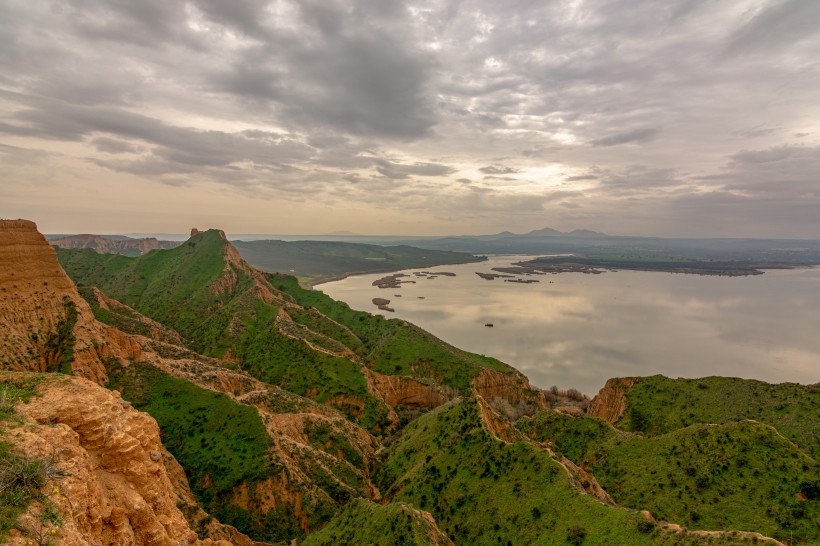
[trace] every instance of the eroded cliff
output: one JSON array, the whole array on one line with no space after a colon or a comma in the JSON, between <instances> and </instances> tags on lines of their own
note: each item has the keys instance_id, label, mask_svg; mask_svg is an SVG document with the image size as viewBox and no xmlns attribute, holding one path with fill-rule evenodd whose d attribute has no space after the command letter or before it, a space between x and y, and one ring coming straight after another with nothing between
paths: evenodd
<instances>
[{"instance_id":1,"label":"eroded cliff","mask_svg":"<svg viewBox=\"0 0 820 546\"><path fill-rule=\"evenodd\" d=\"M50 470L41 497L21 517L17 527L28 532L15 531L9 538L9 544L35 544L45 530L49 539L60 544L83 546L91 544L146 545L174 546L181 543L228 546L234 542L200 537L194 532L177 506L181 500L174 488L165 462L169 457L160 440L159 428L153 418L133 408L117 394L82 378L43 374L36 387L37 395L16 406L17 423L0 423L8 432L3 435L28 457L45 461ZM3 372L0 376L0 387L25 377L37 377L32 374ZM245 546L253 543L246 536L235 542ZM54 515L48 520L42 517L45 510Z\"/></svg>"},{"instance_id":2,"label":"eroded cliff","mask_svg":"<svg viewBox=\"0 0 820 546\"><path fill-rule=\"evenodd\" d=\"M102 360L107 357L138 357L138 349L130 340L96 321L87 303L79 295L74 284L59 265L54 251L38 231L34 223L26 220L0 220L0 333L0 369L48 372L55 371L71 372L101 384L106 381L106 372Z\"/></svg>"}]
</instances>

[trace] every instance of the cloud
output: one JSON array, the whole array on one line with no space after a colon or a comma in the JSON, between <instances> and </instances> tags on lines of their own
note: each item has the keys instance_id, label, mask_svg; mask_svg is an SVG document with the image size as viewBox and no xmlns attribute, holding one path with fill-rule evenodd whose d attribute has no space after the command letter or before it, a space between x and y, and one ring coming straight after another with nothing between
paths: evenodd
<instances>
[{"instance_id":1,"label":"cloud","mask_svg":"<svg viewBox=\"0 0 820 546\"><path fill-rule=\"evenodd\" d=\"M644 143L655 139L660 132L660 128L643 128L614 134L589 141L592 146L613 146L632 143Z\"/></svg>"},{"instance_id":2,"label":"cloud","mask_svg":"<svg viewBox=\"0 0 820 546\"><path fill-rule=\"evenodd\" d=\"M585 175L578 175L566 177L563 179L569 182L579 181L594 180L598 180L599 176L592 174Z\"/></svg>"},{"instance_id":3,"label":"cloud","mask_svg":"<svg viewBox=\"0 0 820 546\"><path fill-rule=\"evenodd\" d=\"M99 137L92 140L90 143L94 148L100 151L112 154L133 153L140 153L143 149L143 148L121 140L104 137Z\"/></svg>"},{"instance_id":4,"label":"cloud","mask_svg":"<svg viewBox=\"0 0 820 546\"><path fill-rule=\"evenodd\" d=\"M372 162L376 165L376 170L384 177L396 180L401 179L407 179L413 176L423 176L427 177L448 175L456 170L446 165L431 163L399 164L383 159L376 159Z\"/></svg>"},{"instance_id":5,"label":"cloud","mask_svg":"<svg viewBox=\"0 0 820 546\"><path fill-rule=\"evenodd\" d=\"M486 174L494 175L515 174L519 172L519 170L514 168L501 165L492 165L488 166L482 167L477 170Z\"/></svg>"},{"instance_id":6,"label":"cloud","mask_svg":"<svg viewBox=\"0 0 820 546\"><path fill-rule=\"evenodd\" d=\"M762 7L754 16L742 25L728 38L724 53L727 57L762 52L770 53L789 49L802 40L812 37L816 38L820 19L820 3L812 0L785 0L778 2L770 2Z\"/></svg>"},{"instance_id":7,"label":"cloud","mask_svg":"<svg viewBox=\"0 0 820 546\"><path fill-rule=\"evenodd\" d=\"M428 86L435 64L434 58L415 45L408 11L394 3L392 8L367 2L347 4L340 2L303 2L293 9L291 27L281 28L272 20L262 42L237 50L227 68L210 75L210 82L215 89L268 106L293 123L310 127L332 128L349 134L414 140L428 134L436 122L433 97ZM243 28L250 32L258 33L245 22Z\"/></svg>"},{"instance_id":8,"label":"cloud","mask_svg":"<svg viewBox=\"0 0 820 546\"><path fill-rule=\"evenodd\" d=\"M820 110L817 99L820 4L807 0L711 0L538 2L529 0L501 3L488 0L385 1L373 0L193 0L189 2L68 0L64 2L7 2L0 4L0 144L38 156L36 177L18 160L13 166L20 179L48 178L70 195L79 169L108 185L127 180L195 188L217 184L219 195L203 212L218 211L233 196L333 204L334 210L412 211L419 225L447 227L461 221L460 233L503 231L511 221L523 230L542 226L547 214L556 227L651 234L674 227L682 232L744 231L741 218L786 234L789 209L815 202ZM795 234L817 225L808 214L793 215ZM305 215L303 231L331 220ZM0 169L11 167L14 153L2 153ZM584 194L557 193L579 186ZM335 225L320 230L354 229Z\"/></svg>"}]
</instances>

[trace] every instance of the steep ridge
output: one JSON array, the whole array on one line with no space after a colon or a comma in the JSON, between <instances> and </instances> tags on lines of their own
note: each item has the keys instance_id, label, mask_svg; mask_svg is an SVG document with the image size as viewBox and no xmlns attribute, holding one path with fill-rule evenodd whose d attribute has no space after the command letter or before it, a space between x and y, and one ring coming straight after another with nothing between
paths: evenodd
<instances>
[{"instance_id":1,"label":"steep ridge","mask_svg":"<svg viewBox=\"0 0 820 546\"><path fill-rule=\"evenodd\" d=\"M404 502L431 513L440 528L457 544L574 544L595 545L704 544L704 535L675 526L658 524L637 511L605 504L566 477L570 474L577 481L583 480L584 471L573 472L571 461L561 464L550 451L523 438L513 429L504 429L501 417L477 398L449 402L410 423L396 440L388 446L375 479L386 499L392 502ZM710 534L710 544L737 544L741 534L727 532ZM770 544L780 544L769 538Z\"/></svg>"},{"instance_id":2,"label":"steep ridge","mask_svg":"<svg viewBox=\"0 0 820 546\"><path fill-rule=\"evenodd\" d=\"M600 419L587 416L575 417L552 411L545 411L519 421L516 427L534 441L542 443L593 475L619 505L650 512L655 518L674 522L690 529L739 529L760 533L797 544L808 543L820 534L820 519L817 512L817 500L810 499L812 484L820 483L820 465L769 426L750 421L717 425L694 425L651 437L620 431Z\"/></svg>"},{"instance_id":3,"label":"steep ridge","mask_svg":"<svg viewBox=\"0 0 820 546\"><path fill-rule=\"evenodd\" d=\"M336 546L349 545L392 546L398 544L405 546L453 546L453 541L439 529L435 520L428 512L418 510L405 503L389 503L380 505L362 500L356 500L346 507L342 513L323 529L308 536L303 546Z\"/></svg>"},{"instance_id":4,"label":"steep ridge","mask_svg":"<svg viewBox=\"0 0 820 546\"><path fill-rule=\"evenodd\" d=\"M54 251L38 231L34 223L26 220L0 220L0 317L0 328L2 339L0 346L0 368L46 372L57 371L71 372L101 384L107 380L103 359L110 356L125 358L138 356L138 349L118 332L97 323L87 303L78 294L73 283L65 274L57 262Z\"/></svg>"},{"instance_id":5,"label":"steep ridge","mask_svg":"<svg viewBox=\"0 0 820 546\"><path fill-rule=\"evenodd\" d=\"M92 304L90 309L56 261L54 253L31 222L4 222L1 234L3 278L8 281L13 311L25 311L16 323L22 331L31 332L31 325L25 322L33 307L38 313L51 310L41 304L61 296L73 304L81 340L88 340L88 353L96 358L92 374L69 359L61 371L88 375L101 384L107 380L136 401L154 384L163 385L173 376L185 380L176 384L175 392L194 392L181 400L190 409L200 408L202 400L210 400L197 386L228 395L234 402L218 402L228 415L245 415L258 422L258 431L268 439L254 467L237 476L253 476L219 490L225 503L208 503L218 482L213 475L198 473L208 461L198 460L187 450L165 432L170 420L185 437L195 436L200 425L180 428L180 412L155 411L159 419L166 419L163 436L186 462L186 471L204 479L192 483L198 499L209 504L209 509L221 510L220 516L241 524L247 509L268 521L287 538L304 533L327 520L337 509L337 504L353 497L378 498L378 493L369 481L369 467L377 442L371 435L333 410L261 382L242 372L224 368L224 360L205 357L173 343L183 340L179 334L91 287L83 289ZM202 510L192 495L183 471L175 482L192 527L209 532L213 538L240 538L244 535L216 522ZM121 326L153 336L131 335L96 321L92 312L111 320L114 316ZM45 367L40 360L31 359L16 366L3 365L7 369L17 369L26 364L30 370L53 370L56 366ZM60 410L75 415L81 408L79 397L67 397L68 407L59 406ZM219 435L243 449L240 435L229 430ZM125 387L137 372L157 380ZM160 407L173 404L165 390L158 392L155 401ZM279 521L275 514L285 513L296 519L295 529ZM260 282L255 295L272 302L272 293ZM226 266L228 274L245 266L234 260ZM10 355L19 356L20 348L3 344ZM43 289L26 291L19 289L39 286L41 280ZM59 325L61 318L52 318L48 324ZM114 352L125 346L129 352ZM57 295L48 292L53 287Z\"/></svg>"},{"instance_id":6,"label":"steep ridge","mask_svg":"<svg viewBox=\"0 0 820 546\"><path fill-rule=\"evenodd\" d=\"M626 399L626 394L629 388L633 387L641 378L635 377L626 377L624 378L615 378L609 379L605 385L593 399L590 403L587 411L588 415L602 419L612 424L616 422L623 416L627 406Z\"/></svg>"},{"instance_id":7,"label":"steep ridge","mask_svg":"<svg viewBox=\"0 0 820 546\"><path fill-rule=\"evenodd\" d=\"M815 459L820 458L820 396L820 384L802 385L793 383L771 384L760 381L725 377L708 377L696 379L672 379L657 375L651 377L611 379L590 404L590 414L603 418L623 430L641 432L648 435L662 434L697 424L725 424L747 420L753 420L770 425ZM609 412L603 408L618 409Z\"/></svg>"},{"instance_id":8,"label":"steep ridge","mask_svg":"<svg viewBox=\"0 0 820 546\"><path fill-rule=\"evenodd\" d=\"M111 239L92 234L80 234L50 240L49 244L69 249L89 248L101 253L115 253L133 256L144 254L152 250L173 248L181 243L176 241L162 241L155 238L127 239Z\"/></svg>"},{"instance_id":9,"label":"steep ridge","mask_svg":"<svg viewBox=\"0 0 820 546\"><path fill-rule=\"evenodd\" d=\"M260 380L335 407L372 432L383 433L396 427L396 414L391 402L417 408L417 399L392 396L396 389L376 390L387 383L372 380L366 369L383 376L400 377L431 386L437 397L450 396L456 391L469 392L471 381L487 369L496 372L490 383L515 397L533 394L524 376L500 362L460 351L410 324L352 312L328 298L313 305L318 293L301 289L292 277L262 273L247 264L219 230L192 231L192 238L178 248L132 259L115 256L103 256L81 251L59 251L61 262L84 290L95 286L108 296L181 333L187 347L223 361L224 367L239 367ZM124 322L98 312L98 318L122 326ZM399 378L395 384L415 385Z\"/></svg>"},{"instance_id":10,"label":"steep ridge","mask_svg":"<svg viewBox=\"0 0 820 546\"><path fill-rule=\"evenodd\" d=\"M172 459L164 450L156 422L146 414L137 411L116 394L82 378L1 372L0 385L6 388L21 380L36 381L38 394L25 403L17 403L17 422L0 424L0 428L14 432L3 436L29 457L46 461L47 477L42 497L20 518L19 527L28 530L35 538L45 533L49 540L69 545L106 544L175 545L181 543L251 546L255 543L233 529L214 527L215 534L236 536L236 542L201 537L192 530L177 505L180 500L174 490L164 461ZM10 536L10 544L31 544L18 530Z\"/></svg>"}]
</instances>

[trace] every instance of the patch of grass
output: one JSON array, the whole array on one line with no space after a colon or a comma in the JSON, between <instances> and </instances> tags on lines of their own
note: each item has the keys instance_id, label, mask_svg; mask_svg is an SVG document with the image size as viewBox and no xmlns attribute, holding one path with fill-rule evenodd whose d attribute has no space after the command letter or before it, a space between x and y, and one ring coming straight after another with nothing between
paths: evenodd
<instances>
[{"instance_id":1,"label":"patch of grass","mask_svg":"<svg viewBox=\"0 0 820 546\"><path fill-rule=\"evenodd\" d=\"M492 438L482 425L475 400L445 405L411 422L386 452L381 466L375 475L376 484L389 500L406 502L433 515L439 526L456 544L564 544L569 540L582 540L584 545L702 544L704 540L685 535L674 535L655 529L648 532L640 527L644 519L637 512L606 506L571 486L563 469L547 452L525 441L506 443ZM729 540L715 539L717 543L728 544Z\"/></svg>"},{"instance_id":2,"label":"patch of grass","mask_svg":"<svg viewBox=\"0 0 820 546\"><path fill-rule=\"evenodd\" d=\"M10 442L0 441L0 541L7 536L8 531L15 527L17 518L23 513L32 501L41 497L40 489L46 484L46 476L43 470L43 462L37 459L30 458L15 449Z\"/></svg>"},{"instance_id":3,"label":"patch of grass","mask_svg":"<svg viewBox=\"0 0 820 546\"><path fill-rule=\"evenodd\" d=\"M820 479L820 465L768 426L751 421L716 426L696 425L651 438L629 435L616 436L587 459L589 469L618 503L633 508L650 510L656 517L698 529L737 529L758 532L792 544L808 544L820 537L820 501L800 500L801 484Z\"/></svg>"},{"instance_id":4,"label":"patch of grass","mask_svg":"<svg viewBox=\"0 0 820 546\"><path fill-rule=\"evenodd\" d=\"M55 330L48 335L44 341L42 355L46 365L46 372L58 372L70 374L72 370L71 365L74 359L74 351L75 337L73 332L78 316L76 305L68 296L64 296L62 304L65 313L57 322Z\"/></svg>"},{"instance_id":5,"label":"patch of grass","mask_svg":"<svg viewBox=\"0 0 820 546\"><path fill-rule=\"evenodd\" d=\"M538 442L550 441L555 449L574 462L579 463L586 460L606 442L618 433L603 420L587 416L575 417L553 411L541 411L531 418L525 417L516 422L516 427L529 437Z\"/></svg>"},{"instance_id":6,"label":"patch of grass","mask_svg":"<svg viewBox=\"0 0 820 546\"><path fill-rule=\"evenodd\" d=\"M11 442L0 439L0 543L16 525L17 518L25 511L32 501L44 499L41 490L49 480L55 478L58 474L57 470L51 462L27 456L13 446ZM36 394L36 387L46 377L42 375L20 374L13 372L0 371L0 438L8 433L7 427L19 419L15 410L16 404L26 402Z\"/></svg>"},{"instance_id":7,"label":"patch of grass","mask_svg":"<svg viewBox=\"0 0 820 546\"><path fill-rule=\"evenodd\" d=\"M124 398L132 402L135 408L145 411L157 420L160 427L163 444L177 459L185 470L193 492L206 510L244 532L261 540L293 535L294 529L281 527L279 521L268 518L261 514L244 510L230 503L231 496L238 488L247 486L252 499L257 483L269 477L279 475L282 469L274 460L270 450L272 442L255 408L237 403L224 394L208 391L183 380L172 377L149 365L137 362L120 369L113 369L108 373L111 379L110 388L121 390Z\"/></svg>"},{"instance_id":8,"label":"patch of grass","mask_svg":"<svg viewBox=\"0 0 820 546\"><path fill-rule=\"evenodd\" d=\"M36 387L44 380L46 376L42 374L21 374L16 372L4 371L0 371L0 424L4 421L14 419L16 415L15 407L18 402L26 403L32 397L36 395Z\"/></svg>"},{"instance_id":9,"label":"patch of grass","mask_svg":"<svg viewBox=\"0 0 820 546\"><path fill-rule=\"evenodd\" d=\"M627 391L627 412L615 425L624 430L642 432L649 435L663 434L697 423L720 424L750 419L771 425L815 459L820 458L820 401L820 386L790 383L772 384L759 381L734 378L712 377L697 379L671 379L658 375L644 378Z\"/></svg>"},{"instance_id":10,"label":"patch of grass","mask_svg":"<svg viewBox=\"0 0 820 546\"><path fill-rule=\"evenodd\" d=\"M343 509L341 513L322 529L310 534L302 544L306 546L357 546L361 545L384 546L402 545L411 546L430 546L441 544L436 539L436 534L431 524L410 507L401 503L389 503L381 505L362 499L355 499Z\"/></svg>"}]
</instances>

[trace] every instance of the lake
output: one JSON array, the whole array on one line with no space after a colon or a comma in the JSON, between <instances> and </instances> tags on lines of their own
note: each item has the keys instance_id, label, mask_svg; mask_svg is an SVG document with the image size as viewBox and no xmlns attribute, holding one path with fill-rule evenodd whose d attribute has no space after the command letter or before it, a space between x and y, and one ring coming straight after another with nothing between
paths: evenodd
<instances>
[{"instance_id":1,"label":"lake","mask_svg":"<svg viewBox=\"0 0 820 546\"><path fill-rule=\"evenodd\" d=\"M820 269L767 270L763 275L744 277L720 277L637 271L621 271L598 274L568 273L522 277L541 281L529 284L481 279L475 272L494 273L490 270L531 256L491 256L487 262L402 271L412 276L399 279L416 281L384 290L371 285L385 274L356 276L315 287L356 309L408 320L453 345L469 351L498 358L524 372L537 387L573 387L593 396L610 377L662 374L671 377L733 376L775 382L817 383L820 379ZM371 301L375 297L389 299L395 313L379 311ZM412 274L420 271L456 273L432 278Z\"/></svg>"}]
</instances>

